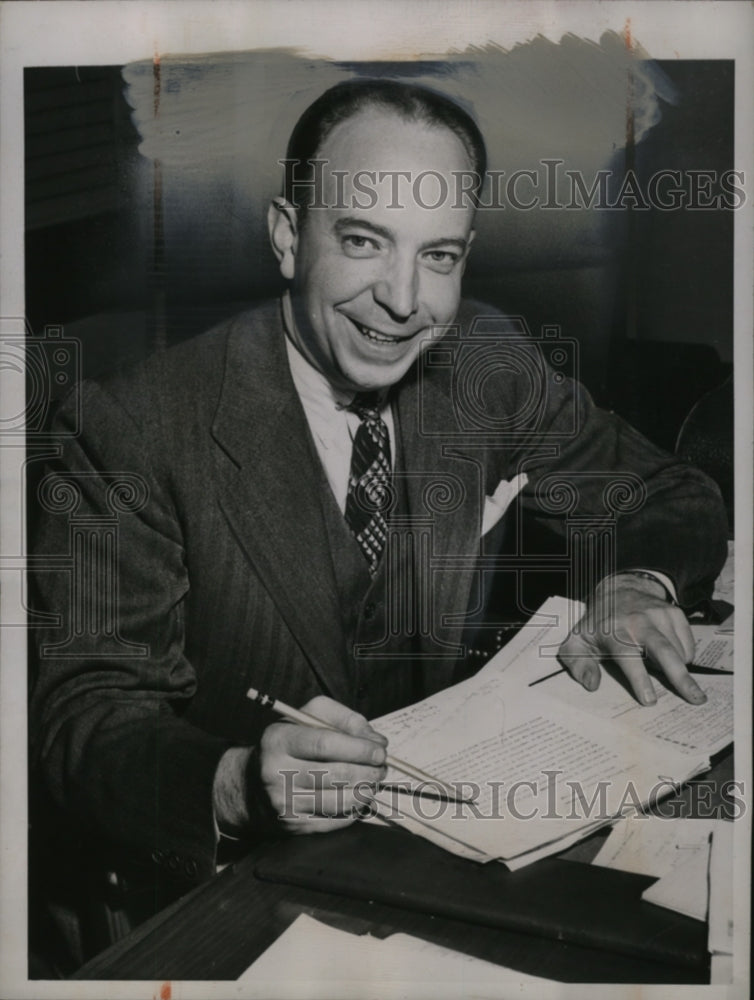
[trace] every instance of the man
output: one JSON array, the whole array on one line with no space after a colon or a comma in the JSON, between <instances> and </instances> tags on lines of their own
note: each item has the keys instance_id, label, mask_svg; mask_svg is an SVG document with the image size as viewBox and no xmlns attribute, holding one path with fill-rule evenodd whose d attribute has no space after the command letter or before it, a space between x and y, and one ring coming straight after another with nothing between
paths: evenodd
<instances>
[{"instance_id":1,"label":"man","mask_svg":"<svg viewBox=\"0 0 754 1000\"><path fill-rule=\"evenodd\" d=\"M628 474L641 484L639 501L618 517L614 566L606 579L591 581L586 616L560 652L577 681L595 689L602 657L616 660L643 704L655 698L642 653L689 702L705 698L686 669L694 649L685 617L667 588L685 605L705 595L725 556L725 519L716 489L702 475L661 453L615 417L599 412L578 384L552 379L533 345L519 366L498 362L505 333L491 340L482 394L486 415L503 433L460 435L465 419L452 363L428 363L439 344L460 346L479 308L461 302L461 279L474 237L476 183L457 199L458 178L484 174L484 144L474 121L455 104L427 90L391 82L357 81L328 90L305 114L292 135L288 161L318 161L311 172L289 171L286 193L269 207L270 240L289 290L282 302L263 305L122 375L83 387L82 434L69 440L47 486L49 511L36 544L38 554L68 551L71 523L117 515L117 571L111 583L94 576L87 605L75 611L96 621L65 636L72 587L64 573L41 572L37 584L45 607L62 615L63 627L43 635L30 721L38 778L70 826L91 836L134 885L161 876L181 889L214 873L221 836L243 839L278 832L325 832L353 822L356 785L376 784L385 773L385 740L365 721L452 683L480 545L484 504L502 481L525 482L518 505L562 537L564 526L546 495L547 476L583 475L574 513L604 514L605 476ZM245 697L250 686L323 718L335 731L283 723ZM76 508L55 514L55 483L76 489ZM73 407L62 407L56 428L62 435L72 427ZM130 500L113 500L118 474L130 483ZM436 487L446 491L446 502L433 502Z\"/></svg>"}]
</instances>

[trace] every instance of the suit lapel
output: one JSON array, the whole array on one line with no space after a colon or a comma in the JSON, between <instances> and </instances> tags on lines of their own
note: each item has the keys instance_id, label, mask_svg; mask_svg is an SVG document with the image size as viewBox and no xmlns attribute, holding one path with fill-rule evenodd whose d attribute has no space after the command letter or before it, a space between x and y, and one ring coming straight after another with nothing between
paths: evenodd
<instances>
[{"instance_id":1,"label":"suit lapel","mask_svg":"<svg viewBox=\"0 0 754 1000\"><path fill-rule=\"evenodd\" d=\"M219 502L238 541L314 669L325 692L345 703L350 699L343 621L321 501L321 473L306 419L289 372L278 304L274 304L239 318L229 332L224 381L212 432L216 445L216 469ZM436 658L430 679L432 688L443 686L451 677L453 658L445 655L459 647L475 561L478 554L483 493L482 465L452 443L457 420L446 388L431 378L409 379L396 391L396 409L410 518L430 520L432 529L428 568L420 581L431 601L432 634L423 641L425 652L440 656L447 669L438 668ZM444 487L456 492L457 502L443 504L441 494Z\"/></svg>"},{"instance_id":2,"label":"suit lapel","mask_svg":"<svg viewBox=\"0 0 754 1000\"><path fill-rule=\"evenodd\" d=\"M306 419L292 382L285 353L284 336L278 308L271 306L240 318L229 333L223 389L211 432L217 444L218 500L239 542L314 669L325 691L336 700L348 701L349 691L341 614L321 504L321 479Z\"/></svg>"},{"instance_id":3,"label":"suit lapel","mask_svg":"<svg viewBox=\"0 0 754 1000\"><path fill-rule=\"evenodd\" d=\"M450 648L457 649L463 630L463 617L466 613L475 559L478 554L482 505L484 497L482 463L452 444L457 423L451 399L443 387L427 376L407 383L399 394L397 407L407 481L409 508L413 519L430 517L432 526L432 539L429 574L422 574L420 583L431 602L432 629L435 639L423 642L426 652L438 652L437 639L441 639L444 650L442 661L448 668L444 682L438 674L445 675L445 670L434 665L431 687L439 687L450 679L453 661L445 656ZM449 500L445 490L450 490L453 498Z\"/></svg>"}]
</instances>

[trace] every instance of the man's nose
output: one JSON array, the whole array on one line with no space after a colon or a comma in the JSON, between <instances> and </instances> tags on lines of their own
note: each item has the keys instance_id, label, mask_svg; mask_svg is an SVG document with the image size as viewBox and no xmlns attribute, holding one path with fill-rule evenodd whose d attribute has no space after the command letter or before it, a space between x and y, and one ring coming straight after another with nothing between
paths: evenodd
<instances>
[{"instance_id":1,"label":"man's nose","mask_svg":"<svg viewBox=\"0 0 754 1000\"><path fill-rule=\"evenodd\" d=\"M386 265L385 270L373 287L374 299L397 321L407 321L418 309L418 271L414 260L400 257L396 257Z\"/></svg>"}]
</instances>

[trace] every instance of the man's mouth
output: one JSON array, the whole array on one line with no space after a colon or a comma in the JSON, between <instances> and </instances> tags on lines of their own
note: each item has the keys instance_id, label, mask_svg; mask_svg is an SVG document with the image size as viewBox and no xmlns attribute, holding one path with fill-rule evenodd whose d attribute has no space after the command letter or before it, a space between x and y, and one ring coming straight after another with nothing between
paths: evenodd
<instances>
[{"instance_id":1,"label":"man's mouth","mask_svg":"<svg viewBox=\"0 0 754 1000\"><path fill-rule=\"evenodd\" d=\"M362 336L366 339L374 343L395 344L411 338L406 336L394 336L388 335L370 328L352 319L353 324Z\"/></svg>"}]
</instances>

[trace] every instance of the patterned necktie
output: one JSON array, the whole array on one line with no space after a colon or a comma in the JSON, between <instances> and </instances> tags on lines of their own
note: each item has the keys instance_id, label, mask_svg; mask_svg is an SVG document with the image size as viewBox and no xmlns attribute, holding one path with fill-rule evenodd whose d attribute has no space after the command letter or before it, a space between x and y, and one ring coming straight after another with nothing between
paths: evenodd
<instances>
[{"instance_id":1,"label":"patterned necktie","mask_svg":"<svg viewBox=\"0 0 754 1000\"><path fill-rule=\"evenodd\" d=\"M370 574L375 575L387 537L387 515L391 502L391 462L389 432L379 413L380 402L378 392L358 394L348 408L359 416L362 421L354 438L345 511L345 517L349 528L359 544L369 566Z\"/></svg>"}]
</instances>

